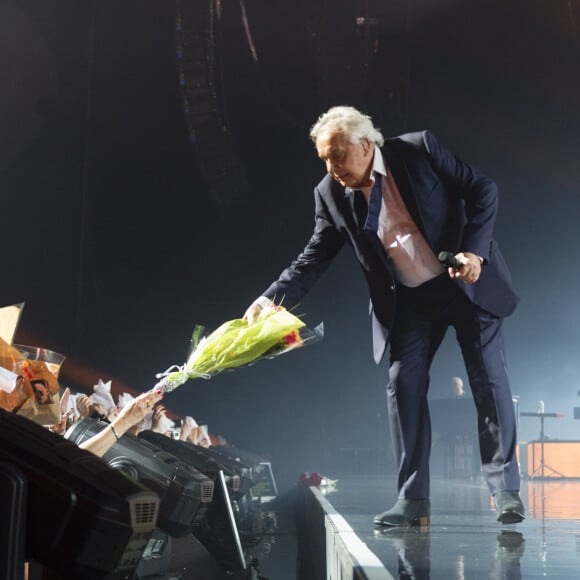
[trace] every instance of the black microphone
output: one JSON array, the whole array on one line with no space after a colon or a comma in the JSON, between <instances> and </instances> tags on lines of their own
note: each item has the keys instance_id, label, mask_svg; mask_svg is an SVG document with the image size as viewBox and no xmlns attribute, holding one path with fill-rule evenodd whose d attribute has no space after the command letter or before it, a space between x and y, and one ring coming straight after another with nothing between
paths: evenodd
<instances>
[{"instance_id":1,"label":"black microphone","mask_svg":"<svg viewBox=\"0 0 580 580\"><path fill-rule=\"evenodd\" d=\"M441 251L438 255L438 259L444 267L449 267L454 268L458 270L463 266L455 257L451 252Z\"/></svg>"}]
</instances>

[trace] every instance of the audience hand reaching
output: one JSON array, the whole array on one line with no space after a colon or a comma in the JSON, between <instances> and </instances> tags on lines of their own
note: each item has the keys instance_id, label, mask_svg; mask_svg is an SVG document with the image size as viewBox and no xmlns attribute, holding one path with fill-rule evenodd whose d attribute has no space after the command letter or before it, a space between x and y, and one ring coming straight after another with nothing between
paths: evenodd
<instances>
[{"instance_id":1,"label":"audience hand reaching","mask_svg":"<svg viewBox=\"0 0 580 580\"><path fill-rule=\"evenodd\" d=\"M161 392L156 390L143 393L128 403L119 413L110 425L80 445L80 447L100 456L104 455L113 444L132 427L142 421L145 416L152 411L154 406L163 396Z\"/></svg>"},{"instance_id":2,"label":"audience hand reaching","mask_svg":"<svg viewBox=\"0 0 580 580\"><path fill-rule=\"evenodd\" d=\"M153 410L153 414L151 428L152 431L161 433L165 432L164 426L166 418L166 408L162 405L156 405Z\"/></svg>"}]
</instances>

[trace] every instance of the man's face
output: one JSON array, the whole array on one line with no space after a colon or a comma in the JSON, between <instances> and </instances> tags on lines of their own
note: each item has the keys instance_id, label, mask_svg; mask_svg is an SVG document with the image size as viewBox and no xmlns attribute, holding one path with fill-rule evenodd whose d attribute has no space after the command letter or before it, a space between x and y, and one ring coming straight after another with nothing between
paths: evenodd
<instances>
[{"instance_id":1,"label":"man's face","mask_svg":"<svg viewBox=\"0 0 580 580\"><path fill-rule=\"evenodd\" d=\"M353 188L359 188L368 184L374 152L374 146L367 139L358 144L351 143L341 132L322 134L317 138L316 145L319 157L325 162L327 171L333 178L343 186Z\"/></svg>"}]
</instances>

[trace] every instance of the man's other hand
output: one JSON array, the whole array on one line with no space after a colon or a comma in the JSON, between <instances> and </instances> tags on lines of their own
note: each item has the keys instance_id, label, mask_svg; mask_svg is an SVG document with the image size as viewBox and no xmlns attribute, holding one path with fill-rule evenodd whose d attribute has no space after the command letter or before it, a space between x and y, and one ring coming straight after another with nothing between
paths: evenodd
<instances>
[{"instance_id":1,"label":"man's other hand","mask_svg":"<svg viewBox=\"0 0 580 580\"><path fill-rule=\"evenodd\" d=\"M452 267L448 268L448 273L451 278L457 278L462 280L468 284L472 284L478 281L481 273L481 259L475 254L468 252L461 252L455 255L456 259L461 265L459 269Z\"/></svg>"}]
</instances>

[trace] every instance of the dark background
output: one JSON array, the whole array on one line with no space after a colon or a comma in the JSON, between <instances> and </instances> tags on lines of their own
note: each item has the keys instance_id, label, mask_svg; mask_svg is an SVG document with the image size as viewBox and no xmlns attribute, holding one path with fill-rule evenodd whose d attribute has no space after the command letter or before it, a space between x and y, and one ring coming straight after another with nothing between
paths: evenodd
<instances>
[{"instance_id":1,"label":"dark background","mask_svg":"<svg viewBox=\"0 0 580 580\"><path fill-rule=\"evenodd\" d=\"M88 392L99 377L113 380L114 391L149 389L166 366L184 362L194 323L213 327L238 316L302 248L312 230L312 188L324 172L307 135L312 122L332 104L352 104L371 114L386 136L429 127L452 150L493 177L500 187L500 210L495 230L523 302L504 326L513 393L520 396L520 411L535 411L540 398L548 411L565 413L565 418L547 420L547 435L561 439L580 439L580 422L573 419L573 406L580 406L578 225L580 170L580 2L573 0L375 0L245 1L246 29L240 3L156 0L0 0L0 190L2 194L3 247L1 304L26 301L16 341L53 349L67 355L61 382ZM385 404L386 367L372 363L366 287L347 248L298 310L310 326L325 321L325 340L279 359L184 385L164 399L177 416L191 415L238 446L270 456L282 480L293 481L300 472L382 467L389 461ZM214 61L215 114L224 128L228 146L216 152L211 134L192 137L176 53L176 17L185 9L205 32L212 8L212 41L204 46ZM451 331L432 368L431 399L449 397L452 375L466 376ZM521 418L520 441L537 438L539 421Z\"/></svg>"}]
</instances>

